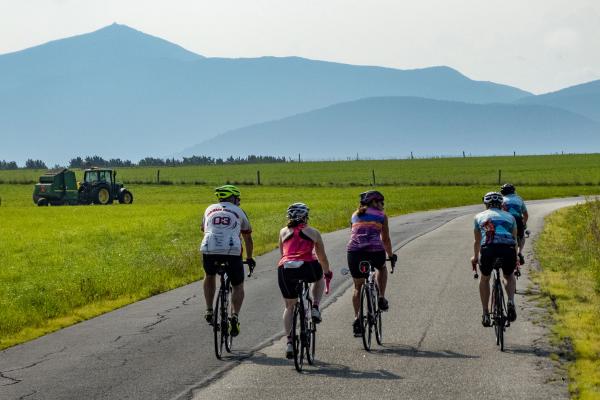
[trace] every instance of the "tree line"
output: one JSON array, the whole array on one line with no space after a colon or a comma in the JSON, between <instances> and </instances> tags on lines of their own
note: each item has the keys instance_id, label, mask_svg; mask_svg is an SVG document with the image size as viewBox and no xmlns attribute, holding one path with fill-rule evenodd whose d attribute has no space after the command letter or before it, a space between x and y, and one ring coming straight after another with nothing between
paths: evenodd
<instances>
[{"instance_id":1,"label":"tree line","mask_svg":"<svg viewBox=\"0 0 600 400\"><path fill-rule=\"evenodd\" d=\"M28 159L25 164L24 169L47 169L46 164L42 160L38 160ZM0 170L15 170L19 168L18 164L14 161L10 161L0 160Z\"/></svg>"},{"instance_id":2,"label":"tree line","mask_svg":"<svg viewBox=\"0 0 600 400\"><path fill-rule=\"evenodd\" d=\"M183 159L146 157L135 163L129 160L123 160L119 158L104 159L102 156L94 155L95 156L77 157L73 158L69 161L68 168L88 168L93 166L98 167L136 167L134 166L144 167L181 166L206 165L241 164L266 163L282 163L287 162L285 157L264 156L250 155L246 157L238 157L218 158L207 156L199 156L183 157ZM48 169L45 163L41 160L28 159L23 168L28 169ZM15 161L10 161L0 160L0 170L12 170L20 168ZM62 166L57 165L53 168L59 168Z\"/></svg>"}]
</instances>

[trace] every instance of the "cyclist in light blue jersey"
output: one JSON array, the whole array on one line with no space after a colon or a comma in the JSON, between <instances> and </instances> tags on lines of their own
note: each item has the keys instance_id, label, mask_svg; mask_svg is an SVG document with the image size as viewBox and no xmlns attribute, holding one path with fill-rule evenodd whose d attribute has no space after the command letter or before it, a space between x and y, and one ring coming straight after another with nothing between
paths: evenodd
<instances>
[{"instance_id":1,"label":"cyclist in light blue jersey","mask_svg":"<svg viewBox=\"0 0 600 400\"><path fill-rule=\"evenodd\" d=\"M485 328L491 326L491 321L489 313L490 287L490 278L494 263L496 259L501 259L503 275L506 281L506 289L508 297L507 312L509 321L514 321L517 315L514 300L516 285L515 271L517 254L516 250L517 228L515 218L509 213L501 209L503 197L500 193L491 192L482 197L487 210L476 215L474 221L474 256L470 259L474 267L478 263L481 273L481 278L479 286L480 297L483 310L482 323Z\"/></svg>"},{"instance_id":2,"label":"cyclist in light blue jersey","mask_svg":"<svg viewBox=\"0 0 600 400\"><path fill-rule=\"evenodd\" d=\"M528 212L524 201L516 192L515 186L509 183L505 183L501 188L501 193L503 196L503 209L511 214L515 218L517 225L517 232L518 254L520 264L523 265L525 261L523 254L523 250L525 242L525 231L528 219Z\"/></svg>"}]
</instances>

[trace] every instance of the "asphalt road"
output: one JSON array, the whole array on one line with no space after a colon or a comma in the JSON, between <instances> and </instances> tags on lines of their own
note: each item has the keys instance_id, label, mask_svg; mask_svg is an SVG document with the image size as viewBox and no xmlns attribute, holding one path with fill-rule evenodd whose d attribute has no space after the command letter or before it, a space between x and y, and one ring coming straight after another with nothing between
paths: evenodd
<instances>
[{"instance_id":1,"label":"asphalt road","mask_svg":"<svg viewBox=\"0 0 600 400\"><path fill-rule=\"evenodd\" d=\"M467 262L472 250L472 216L483 206L469 206L400 216L390 220L391 236L400 258L396 274L390 275L389 294L391 310L384 315L384 345L367 354L351 333L350 279L339 274L340 267L345 266L345 246L349 233L347 229L324 235L327 252L335 272L331 294L323 303L325 321L319 326L318 363L304 374L297 374L290 362L282 358L281 327L282 303L276 281L277 251L257 258L258 265L252 278L246 280L246 298L241 315L242 333L234 342L235 354L222 362L214 358L211 329L203 320L204 307L200 283L195 283L145 300L21 345L0 352L0 399L135 399L236 398L271 398L315 396L334 398L363 397L366 391L380 398L567 398L566 386L554 374L543 337L544 328L534 323L536 310L522 295L517 298L519 319L507 333L507 353L501 354L495 347L492 330L481 328L477 286L471 276ZM541 231L542 217L557 208L573 204L582 199L562 199L527 203L533 218L529 225L534 233ZM521 292L529 285L526 276L517 283Z\"/></svg>"}]
</instances>

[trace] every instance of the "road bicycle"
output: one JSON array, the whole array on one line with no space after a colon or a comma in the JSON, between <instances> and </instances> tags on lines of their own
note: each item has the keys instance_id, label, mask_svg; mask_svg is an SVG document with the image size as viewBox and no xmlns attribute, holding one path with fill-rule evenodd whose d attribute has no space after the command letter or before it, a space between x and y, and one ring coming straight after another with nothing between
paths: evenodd
<instances>
[{"instance_id":1,"label":"road bicycle","mask_svg":"<svg viewBox=\"0 0 600 400\"><path fill-rule=\"evenodd\" d=\"M293 310L293 314L291 338L293 348L294 364L297 371L301 372L303 368L305 355L307 361L310 365L314 364L316 345L316 324L311 315L312 305L312 300L310 296L309 283L305 281L301 280L297 282L296 290L298 294L298 298Z\"/></svg>"},{"instance_id":2,"label":"road bicycle","mask_svg":"<svg viewBox=\"0 0 600 400\"><path fill-rule=\"evenodd\" d=\"M233 338L230 332L229 306L231 302L231 298L232 286L229 278L224 269L229 265L227 261L217 262L217 273L220 277L220 286L215 303L214 308L212 324L213 328L215 354L218 359L222 359L223 351L224 347L228 353L232 353L232 344ZM251 277L254 268L249 266L249 272L247 276ZM242 263L248 265L247 261Z\"/></svg>"},{"instance_id":3,"label":"road bicycle","mask_svg":"<svg viewBox=\"0 0 600 400\"><path fill-rule=\"evenodd\" d=\"M502 285L500 271L502 268L502 258L496 258L493 263L492 279L491 306L491 318L494 329L496 340L496 345L500 346L500 350L504 352L504 335L506 330L510 325L507 314L507 306L504 297L504 293ZM473 265L474 275L474 279L479 278L475 265Z\"/></svg>"},{"instance_id":4,"label":"road bicycle","mask_svg":"<svg viewBox=\"0 0 600 400\"><path fill-rule=\"evenodd\" d=\"M361 335L364 349L370 352L373 333L378 344L382 345L383 336L382 311L379 307L378 298L379 300L379 288L376 282L376 268L368 261L361 261L359 264L359 270L363 273L369 273L365 283L361 289L360 298L359 321L361 321ZM385 260L391 262L391 273L394 273L396 258L389 258ZM348 274L350 270L344 269L341 274Z\"/></svg>"}]
</instances>

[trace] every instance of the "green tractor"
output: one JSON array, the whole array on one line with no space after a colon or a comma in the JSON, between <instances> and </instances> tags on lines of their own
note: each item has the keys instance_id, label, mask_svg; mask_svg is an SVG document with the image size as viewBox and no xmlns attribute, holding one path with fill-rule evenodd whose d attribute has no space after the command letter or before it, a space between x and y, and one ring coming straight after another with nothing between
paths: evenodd
<instances>
[{"instance_id":1,"label":"green tractor","mask_svg":"<svg viewBox=\"0 0 600 400\"><path fill-rule=\"evenodd\" d=\"M33 194L33 202L39 206L55 205L98 204L104 205L113 203L116 200L123 204L131 204L133 201L133 194L123 186L123 184L115 181L116 175L116 171L109 169L92 168L84 170L84 178L82 183L77 182L74 171L63 169L49 171L40 177L39 182L35 186Z\"/></svg>"}]
</instances>

